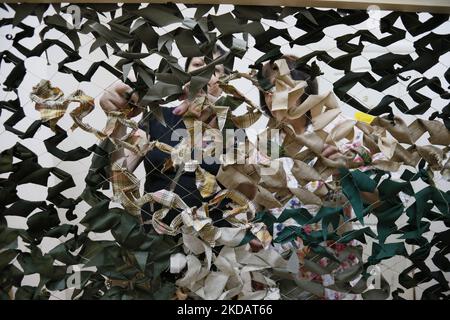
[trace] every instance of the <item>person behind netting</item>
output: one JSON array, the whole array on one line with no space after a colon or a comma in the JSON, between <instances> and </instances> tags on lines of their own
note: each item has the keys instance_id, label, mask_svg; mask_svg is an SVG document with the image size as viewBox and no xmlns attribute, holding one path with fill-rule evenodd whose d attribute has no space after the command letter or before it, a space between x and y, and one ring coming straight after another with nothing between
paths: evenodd
<instances>
[{"instance_id":1,"label":"person behind netting","mask_svg":"<svg viewBox=\"0 0 450 320\"><path fill-rule=\"evenodd\" d=\"M146 173L144 191L150 193L164 189L168 190L174 187L173 192L180 196L183 201L190 207L199 207L205 202L209 201L211 197L203 199L196 185L195 172L183 172L176 182L177 169L164 170L164 165L171 156L155 148L147 153L144 158L124 148L113 152L111 162L126 160L127 169L132 173L143 159ZM181 136L177 135L176 130L185 128L183 116L188 110L196 115L198 120L205 122L212 127L217 127L217 120L212 114L210 108L198 113L184 94L180 99L182 103L174 108L162 108L166 126L153 117L147 118L150 141L156 140L174 146L178 144ZM120 110L126 108L128 103L124 96L133 89L120 81L106 91L100 99L100 105L106 111ZM219 78L227 73L223 65L216 65L215 70L207 86L207 92L201 91L203 95L207 95L209 100L213 103L221 96L222 92L218 84ZM186 60L185 69L187 73L202 68L208 64L207 57L193 57ZM216 226L228 226L228 222L222 219L222 213L228 201L223 201L220 205L209 212ZM159 204L151 205L147 202L142 208L141 213L144 221L150 221L152 213L162 208ZM218 163L208 164L204 161L199 165L211 174L216 175L220 167ZM213 61L226 53L220 46L216 45L212 53ZM171 209L163 221L168 224L180 211L176 209ZM123 126L113 133L114 138L124 137L127 129ZM139 98L135 92L131 96L131 101L136 104ZM141 129L137 131L137 135L146 136L146 132ZM151 228L151 224L144 224L147 233Z\"/></svg>"},{"instance_id":2,"label":"person behind netting","mask_svg":"<svg viewBox=\"0 0 450 320\"><path fill-rule=\"evenodd\" d=\"M303 244L302 238L298 237L294 243L283 244L273 243L275 249L281 252L295 248L301 263L299 274L301 279L320 284L317 287L313 285L307 288L299 294L295 294L297 299L355 299L359 296L331 290L324 287L334 281L332 274L321 276L307 269L303 263L305 257L310 257L311 251L309 247ZM270 116L281 122L291 125L297 135L310 132L312 123L310 111L295 119L286 118L286 112L282 110L272 110L273 92L269 91L260 91L260 101L262 109ZM308 68L296 65L297 57L290 55L285 55L280 58L285 60L290 71L291 78L297 81L301 80L306 81L307 86L303 95L298 98L296 105L303 103L311 95L319 94L317 78L308 72ZM294 195L282 208L268 209L270 213L277 217L286 209L306 208L312 214L317 213L319 207L312 205L304 205ZM275 84L275 79L279 73L278 66L273 60L264 64L260 72L263 79L267 79L271 84ZM298 188L298 182L291 172L293 161L291 157L281 157L282 167L286 174L288 188ZM333 160L342 156L337 147L325 144L321 154L323 157ZM345 249L346 245L330 241L326 241L320 244L329 247L335 256L339 256ZM348 269L358 261L354 255L348 255L335 270L336 272ZM373 193L360 192L363 199L368 204L374 203L378 198L377 191ZM352 215L352 209L342 194L334 194L331 196L344 198L340 204L344 203L344 213L349 219ZM305 232L310 233L316 230L321 230L320 222L304 226ZM273 234L275 238L290 222L275 224ZM306 186L313 192L322 186L323 181L313 181ZM256 240L251 240L251 246L254 251L262 250L262 245ZM351 230L351 224L345 222L342 229L338 230L338 234ZM322 258L318 262L323 268L331 262L326 258ZM344 118L339 118L330 123L331 127ZM339 180L339 174L334 172L332 180ZM282 131L280 135L281 142L285 138L286 134ZM348 246L357 245L354 240ZM313 160L308 164L313 165Z\"/></svg>"}]
</instances>

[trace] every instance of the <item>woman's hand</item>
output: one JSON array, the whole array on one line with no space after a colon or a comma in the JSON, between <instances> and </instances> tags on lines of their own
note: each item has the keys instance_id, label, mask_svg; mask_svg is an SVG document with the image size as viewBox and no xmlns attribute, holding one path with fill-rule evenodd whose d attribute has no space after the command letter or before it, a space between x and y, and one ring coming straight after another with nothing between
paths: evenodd
<instances>
[{"instance_id":1,"label":"woman's hand","mask_svg":"<svg viewBox=\"0 0 450 320\"><path fill-rule=\"evenodd\" d=\"M122 82L118 82L106 90L101 97L99 102L101 107L105 112L118 111L124 111L127 115L128 119L137 116L141 112L141 108L130 106L130 101L134 104L138 104L138 96L136 92L132 94L130 100L131 101L127 100L127 94L132 92L132 88L124 83Z\"/></svg>"},{"instance_id":2,"label":"woman's hand","mask_svg":"<svg viewBox=\"0 0 450 320\"><path fill-rule=\"evenodd\" d=\"M198 106L188 99L189 86L187 85L184 89L182 94L178 100L182 100L181 104L174 108L173 114L180 116L182 116L188 112L193 115L200 121L207 123L211 128L217 128L217 117L215 116L211 118L213 114L213 110L209 107L202 110ZM206 94L202 91L196 96L203 96ZM209 100L209 95L208 98Z\"/></svg>"},{"instance_id":3,"label":"woman's hand","mask_svg":"<svg viewBox=\"0 0 450 320\"><path fill-rule=\"evenodd\" d=\"M331 160L334 160L341 156L343 156L339 151L337 147L335 146L330 145L326 144L324 147L324 149L322 151L322 156Z\"/></svg>"},{"instance_id":4,"label":"woman's hand","mask_svg":"<svg viewBox=\"0 0 450 320\"><path fill-rule=\"evenodd\" d=\"M379 200L379 193L377 189L375 189L374 192L368 192L360 191L360 194L364 202L372 205L375 204L375 208L380 205L378 204ZM339 152L339 151L335 146L327 145L325 145L325 147L322 152L322 156L323 156L331 160L334 160L343 155ZM334 174L336 178L339 178L339 173L337 172Z\"/></svg>"}]
</instances>

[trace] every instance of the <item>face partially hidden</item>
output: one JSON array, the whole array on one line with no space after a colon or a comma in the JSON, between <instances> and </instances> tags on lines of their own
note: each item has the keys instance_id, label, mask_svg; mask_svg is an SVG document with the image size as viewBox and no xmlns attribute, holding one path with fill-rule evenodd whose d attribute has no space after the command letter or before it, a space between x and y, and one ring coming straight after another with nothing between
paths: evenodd
<instances>
[{"instance_id":1,"label":"face partially hidden","mask_svg":"<svg viewBox=\"0 0 450 320\"><path fill-rule=\"evenodd\" d=\"M284 121L286 116L286 111L281 110L277 111L272 111L272 109L273 93L269 91L270 92L264 92L264 97L266 105L270 111L273 117L279 121ZM274 64L266 64L264 67L264 76L273 84L275 83L276 77L279 73L277 65L273 63Z\"/></svg>"},{"instance_id":2,"label":"face partially hidden","mask_svg":"<svg viewBox=\"0 0 450 320\"><path fill-rule=\"evenodd\" d=\"M196 105L190 103L186 96L179 100L183 100L183 102L172 111L174 115L182 116L188 112L189 116L195 116L199 120L204 122L208 124L212 127L217 127L217 117L215 117L212 108L208 107L201 111ZM207 85L207 92L210 102L212 97L214 101L218 99L222 93L222 90L219 86L218 80L225 74L224 65L215 65L215 71L211 77ZM191 72L202 68L208 64L208 59L206 62L204 57L195 57L191 59L191 60L187 68L186 72ZM218 54L213 54L213 59L216 59L221 55L217 53Z\"/></svg>"},{"instance_id":3,"label":"face partially hidden","mask_svg":"<svg viewBox=\"0 0 450 320\"><path fill-rule=\"evenodd\" d=\"M278 121L288 123L292 125L297 133L303 133L305 128L306 122L306 116L304 115L299 118L295 119L288 119L286 110L278 110L272 111L273 92L269 91L264 93L264 98L266 105L270 111L271 115ZM274 63L273 66L266 66L265 75L272 84L274 84L278 73L278 68ZM298 98L297 104L301 104L301 97Z\"/></svg>"},{"instance_id":4,"label":"face partially hidden","mask_svg":"<svg viewBox=\"0 0 450 320\"><path fill-rule=\"evenodd\" d=\"M221 95L222 91L218 85L219 78L226 74L223 65L215 65L215 71L212 76L207 86L208 94L209 94L215 97L219 97ZM205 63L205 57L193 57L186 71L189 72L199 69L207 65L207 60ZM221 55L218 53L213 53L213 59L217 59Z\"/></svg>"}]
</instances>

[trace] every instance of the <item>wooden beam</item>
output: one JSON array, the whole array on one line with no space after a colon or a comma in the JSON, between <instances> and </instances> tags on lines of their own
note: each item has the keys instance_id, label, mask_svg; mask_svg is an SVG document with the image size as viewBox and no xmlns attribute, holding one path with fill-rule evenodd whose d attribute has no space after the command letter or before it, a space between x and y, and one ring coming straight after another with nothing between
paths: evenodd
<instances>
[{"instance_id":1,"label":"wooden beam","mask_svg":"<svg viewBox=\"0 0 450 320\"><path fill-rule=\"evenodd\" d=\"M225 4L248 5L275 6L307 7L330 8L353 9L366 9L371 5L375 5L384 10L411 12L420 12L441 13L450 14L450 0L380 0L376 1L370 0L358 0L354 1L350 0L185 0L179 1L175 0L170 2L192 4ZM15 1L7 0L1 2L10 3L49 3L62 2L66 3L68 1L46 0L29 0ZM152 0L148 1L136 0L123 0L119 2L126 3L167 3L167 0ZM69 3L110 3L110 0L73 0Z\"/></svg>"}]
</instances>

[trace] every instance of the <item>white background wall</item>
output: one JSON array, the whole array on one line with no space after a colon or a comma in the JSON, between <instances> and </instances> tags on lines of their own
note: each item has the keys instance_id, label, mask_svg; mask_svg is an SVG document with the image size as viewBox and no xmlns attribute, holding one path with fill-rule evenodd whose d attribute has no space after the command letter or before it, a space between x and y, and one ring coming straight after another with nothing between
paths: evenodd
<instances>
[{"instance_id":1,"label":"white background wall","mask_svg":"<svg viewBox=\"0 0 450 320\"><path fill-rule=\"evenodd\" d=\"M32 87L42 79L49 79L53 85L62 89L66 95L79 88L96 99L97 107L85 120L98 129L103 129L106 117L98 106L98 100L102 93L118 80L103 68L99 69L89 82L78 82L70 75L57 72L57 63L64 59L65 55L61 48L54 46L47 50L50 65L44 56L27 58L26 63L27 73L19 89L20 100L25 112L26 116L16 127L25 130L32 122L40 117L29 97ZM39 163L45 167L57 167L71 174L77 186L63 192L66 197L77 197L83 189L85 176L90 165L91 156L76 162L61 161L48 153L42 141L53 135L47 127L41 127L34 138L19 141L38 155ZM283 38L273 39L274 43L282 45L282 51L300 56L316 50L326 50L331 56L336 57L345 53L338 49L333 38L372 27L365 22L354 26L338 25L324 29L326 35L320 42L305 46L296 45L291 49ZM368 59L390 52L401 54L410 54L414 58L418 56L414 53L413 41L423 36L413 37L406 33L406 38L387 47L383 47L367 43L361 55L352 60L352 71L362 72L371 70ZM106 57L99 48L89 54L90 47L94 40L93 36L79 34L81 41L80 53L82 60L68 64L67 66L82 73L86 72L92 62L103 61L113 65L120 59L114 57ZM71 119L68 114L57 123L70 134L59 146L62 150L70 150L78 146L86 148L97 142L94 136L79 129L70 133ZM398 273L405 269L410 263L401 256L384 261L380 266L384 275L396 288ZM376 105L384 95L356 84L348 93L370 108ZM343 71L336 70L321 62L317 61L324 75L319 78L319 92L332 91L332 83L344 75ZM33 184L18 186L19 197L33 201L46 199L47 188ZM450 52L440 58L439 63L422 75L428 77L439 76L444 88L449 86L443 75L450 65ZM291 16L279 22L261 19L266 29L270 26L287 28L294 39L305 32L294 27L296 19ZM250 65L264 53L252 48L254 39L250 39L250 48L243 59L236 59L235 69L247 71ZM416 105L406 94L406 86L410 81L401 81L384 92L401 98L410 108ZM26 24L36 26L35 37L23 39L20 43L31 49L41 41L37 35L45 26L40 25L36 17L29 17L24 20ZM12 41L6 39L7 34L15 34L20 30L5 26L0 29L0 42L3 50L9 50L20 57L20 53L12 47ZM4 150L13 146L18 140L17 136L7 131L1 125L0 130L0 150ZM258 102L258 91L246 80L237 80L235 85L253 101ZM10 227L26 228L26 219L19 217L7 217ZM72 46L70 40L63 34L54 30L47 33L46 38L58 39ZM441 99L434 99L430 110L422 117L427 118L433 112L442 108L446 103ZM0 83L4 81L14 65L8 63L2 63L0 70ZM78 223L89 208L87 204L82 203L75 208L78 219L69 223ZM44 238L43 249L46 253L60 242L56 239ZM143 60L152 68L157 68L160 58L155 54ZM450 21L432 31L438 34L450 34ZM353 118L355 109L341 102L342 113ZM423 283L416 291L408 290L405 297L412 298L416 295L420 296L422 289L428 287ZM3 100L15 99L15 93L0 90L0 95ZM36 275L25 276L23 284L33 284L39 279ZM187 9L180 4L184 17L192 17L196 9ZM135 173L143 182L146 175L142 164ZM450 187L449 183L437 177L440 188L447 191ZM221 5L218 14L226 13L234 8L230 5ZM161 34L179 27L179 24L173 24L159 30ZM414 78L423 76L415 71L408 71L402 75ZM263 129L267 120L263 118L254 125L257 130ZM0 119L1 124L11 116L10 112L3 110ZM432 232L446 228L439 223L432 223ZM111 238L111 234L90 234L92 238ZM436 94L425 88L418 91L428 96L436 96ZM52 299L65 299L64 293L54 293ZM0 10L0 18L12 17L10 13ZM416 117L400 114L408 123ZM369 29L379 38L383 36L376 28ZM419 15L423 22L431 15L424 13ZM367 221L375 229L376 219L371 218ZM370 241L365 251L365 257L370 256ZM64 210L60 210L60 219L65 222ZM49 186L59 182L54 178L49 180ZM402 218L396 223L401 226L405 223L406 219ZM181 56L174 43L174 55ZM185 59L180 56L180 65L184 66ZM427 144L426 136L418 144ZM396 27L403 28L402 23L397 21ZM71 16L61 15L70 22ZM46 14L54 14L53 9L49 9ZM98 15L105 23L108 19ZM380 12L380 18L388 12ZM173 107L176 103L170 103L168 107ZM76 106L70 105L70 111ZM245 111L241 108L237 113Z\"/></svg>"}]
</instances>

